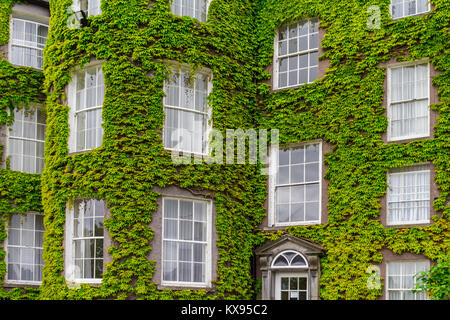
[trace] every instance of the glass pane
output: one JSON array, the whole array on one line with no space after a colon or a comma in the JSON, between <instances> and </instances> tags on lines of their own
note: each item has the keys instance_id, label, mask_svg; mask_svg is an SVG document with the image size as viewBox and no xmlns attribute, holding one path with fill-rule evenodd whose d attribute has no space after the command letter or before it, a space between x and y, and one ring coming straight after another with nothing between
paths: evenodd
<instances>
[{"instance_id":1,"label":"glass pane","mask_svg":"<svg viewBox=\"0 0 450 320\"><path fill-rule=\"evenodd\" d=\"M289 222L289 205L277 205L277 221L281 223L285 222Z\"/></svg>"},{"instance_id":2,"label":"glass pane","mask_svg":"<svg viewBox=\"0 0 450 320\"><path fill-rule=\"evenodd\" d=\"M84 260L84 278L86 279L90 279L95 277L95 271L94 267L95 267L94 261L96 261L93 259L88 259Z\"/></svg>"},{"instance_id":3,"label":"glass pane","mask_svg":"<svg viewBox=\"0 0 450 320\"><path fill-rule=\"evenodd\" d=\"M86 218L84 219L83 230L83 236L86 237L92 237L94 234L94 219L92 218Z\"/></svg>"},{"instance_id":4,"label":"glass pane","mask_svg":"<svg viewBox=\"0 0 450 320\"><path fill-rule=\"evenodd\" d=\"M7 249L8 257L8 263L20 263L20 248L14 247L9 247L9 245Z\"/></svg>"},{"instance_id":5,"label":"glass pane","mask_svg":"<svg viewBox=\"0 0 450 320\"><path fill-rule=\"evenodd\" d=\"M279 158L279 165L281 166L285 165L289 165L289 157L290 151L288 150L279 150L279 154L278 152Z\"/></svg>"},{"instance_id":6,"label":"glass pane","mask_svg":"<svg viewBox=\"0 0 450 320\"><path fill-rule=\"evenodd\" d=\"M180 219L187 219L192 220L193 218L193 202L191 201L180 201Z\"/></svg>"},{"instance_id":7,"label":"glass pane","mask_svg":"<svg viewBox=\"0 0 450 320\"><path fill-rule=\"evenodd\" d=\"M10 222L9 226L10 228L14 228L19 229L21 226L21 215L19 214L12 214L10 217Z\"/></svg>"},{"instance_id":8,"label":"glass pane","mask_svg":"<svg viewBox=\"0 0 450 320\"><path fill-rule=\"evenodd\" d=\"M202 222L194 222L194 240L197 241L206 241L206 224Z\"/></svg>"},{"instance_id":9,"label":"glass pane","mask_svg":"<svg viewBox=\"0 0 450 320\"><path fill-rule=\"evenodd\" d=\"M287 85L287 75L288 77L287 73L280 73L279 76L279 84L278 84L280 88L286 87Z\"/></svg>"},{"instance_id":10,"label":"glass pane","mask_svg":"<svg viewBox=\"0 0 450 320\"><path fill-rule=\"evenodd\" d=\"M164 199L164 217L169 218L178 218L178 201L176 200L168 199Z\"/></svg>"},{"instance_id":11,"label":"glass pane","mask_svg":"<svg viewBox=\"0 0 450 320\"><path fill-rule=\"evenodd\" d=\"M180 262L179 265L180 268L179 273L179 281L186 282L191 282L192 280L192 276L191 278L192 272L192 267L193 267L192 263Z\"/></svg>"},{"instance_id":12,"label":"glass pane","mask_svg":"<svg viewBox=\"0 0 450 320\"><path fill-rule=\"evenodd\" d=\"M21 264L21 280L24 281L33 281L33 265L31 264Z\"/></svg>"},{"instance_id":13,"label":"glass pane","mask_svg":"<svg viewBox=\"0 0 450 320\"><path fill-rule=\"evenodd\" d=\"M285 277L281 278L281 289L284 290L288 290L289 288L289 278Z\"/></svg>"},{"instance_id":14,"label":"glass pane","mask_svg":"<svg viewBox=\"0 0 450 320\"><path fill-rule=\"evenodd\" d=\"M19 261L23 264L33 264L34 260L34 249L30 248L21 248L21 261Z\"/></svg>"},{"instance_id":15,"label":"glass pane","mask_svg":"<svg viewBox=\"0 0 450 320\"><path fill-rule=\"evenodd\" d=\"M100 279L102 278L103 268L103 260L99 259L95 259L95 277L96 279Z\"/></svg>"},{"instance_id":16,"label":"glass pane","mask_svg":"<svg viewBox=\"0 0 450 320\"><path fill-rule=\"evenodd\" d=\"M308 50L308 37L306 36L304 36L299 38L299 52Z\"/></svg>"},{"instance_id":17,"label":"glass pane","mask_svg":"<svg viewBox=\"0 0 450 320\"><path fill-rule=\"evenodd\" d=\"M304 259L299 255L297 255L292 259L291 264L293 266L302 266L306 265L306 263ZM300 278L300 283L302 283L302 279L306 280L306 278ZM302 290L303 290L301 286L300 288Z\"/></svg>"},{"instance_id":18,"label":"glass pane","mask_svg":"<svg viewBox=\"0 0 450 320\"><path fill-rule=\"evenodd\" d=\"M103 220L103 218L95 218L94 222L95 224L95 236L99 236L102 237L104 233Z\"/></svg>"},{"instance_id":19,"label":"glass pane","mask_svg":"<svg viewBox=\"0 0 450 320\"><path fill-rule=\"evenodd\" d=\"M306 203L305 208L305 221L318 221L319 219L319 203Z\"/></svg>"},{"instance_id":20,"label":"glass pane","mask_svg":"<svg viewBox=\"0 0 450 320\"><path fill-rule=\"evenodd\" d=\"M164 238L167 239L178 239L178 222L179 221L175 220L164 219Z\"/></svg>"},{"instance_id":21,"label":"glass pane","mask_svg":"<svg viewBox=\"0 0 450 320\"><path fill-rule=\"evenodd\" d=\"M389 276L388 279L388 287L391 289L399 289L400 287L401 281L401 277L399 276Z\"/></svg>"},{"instance_id":22,"label":"glass pane","mask_svg":"<svg viewBox=\"0 0 450 320\"><path fill-rule=\"evenodd\" d=\"M177 262L163 262L163 280L166 281L177 281Z\"/></svg>"},{"instance_id":23,"label":"glass pane","mask_svg":"<svg viewBox=\"0 0 450 320\"><path fill-rule=\"evenodd\" d=\"M34 232L29 230L22 230L22 245L27 246L34 246Z\"/></svg>"},{"instance_id":24,"label":"glass pane","mask_svg":"<svg viewBox=\"0 0 450 320\"><path fill-rule=\"evenodd\" d=\"M289 285L289 289L292 290L297 290L298 288L298 278L292 277L291 279L290 277Z\"/></svg>"},{"instance_id":25,"label":"glass pane","mask_svg":"<svg viewBox=\"0 0 450 320\"><path fill-rule=\"evenodd\" d=\"M180 239L183 240L193 240L193 222L189 221L180 221L179 225L180 227Z\"/></svg>"},{"instance_id":26,"label":"glass pane","mask_svg":"<svg viewBox=\"0 0 450 320\"><path fill-rule=\"evenodd\" d=\"M12 264L8 263L8 279L11 280L20 280L20 265L18 264Z\"/></svg>"},{"instance_id":27,"label":"glass pane","mask_svg":"<svg viewBox=\"0 0 450 320\"><path fill-rule=\"evenodd\" d=\"M319 188L319 184L310 184L306 185L306 201L319 201L319 196L320 192Z\"/></svg>"},{"instance_id":28,"label":"glass pane","mask_svg":"<svg viewBox=\"0 0 450 320\"><path fill-rule=\"evenodd\" d=\"M298 52L298 43L297 39L290 39L289 42L289 54L293 53Z\"/></svg>"},{"instance_id":29,"label":"glass pane","mask_svg":"<svg viewBox=\"0 0 450 320\"><path fill-rule=\"evenodd\" d=\"M11 245L20 245L20 230L14 229L9 229L8 234L8 244Z\"/></svg>"},{"instance_id":30,"label":"glass pane","mask_svg":"<svg viewBox=\"0 0 450 320\"><path fill-rule=\"evenodd\" d=\"M205 245L201 244L194 244L193 247L193 261L196 262L205 262Z\"/></svg>"},{"instance_id":31,"label":"glass pane","mask_svg":"<svg viewBox=\"0 0 450 320\"><path fill-rule=\"evenodd\" d=\"M40 232L36 231L35 234L35 246L38 247L42 247L43 245L43 238L44 232Z\"/></svg>"},{"instance_id":32,"label":"glass pane","mask_svg":"<svg viewBox=\"0 0 450 320\"><path fill-rule=\"evenodd\" d=\"M96 239L95 242L95 257L98 258L103 258L104 247L103 246L103 239Z\"/></svg>"},{"instance_id":33,"label":"glass pane","mask_svg":"<svg viewBox=\"0 0 450 320\"><path fill-rule=\"evenodd\" d=\"M77 240L75 241L74 242L74 255L75 259L79 259L83 258L82 254L82 250L83 240Z\"/></svg>"},{"instance_id":34,"label":"glass pane","mask_svg":"<svg viewBox=\"0 0 450 320\"><path fill-rule=\"evenodd\" d=\"M199 263L195 263L193 264L194 268L193 272L194 272L193 278L193 282L203 282L205 281L204 264Z\"/></svg>"},{"instance_id":35,"label":"glass pane","mask_svg":"<svg viewBox=\"0 0 450 320\"><path fill-rule=\"evenodd\" d=\"M308 70L306 69L301 69L303 70L299 70L299 83L301 84L308 83L309 75Z\"/></svg>"},{"instance_id":36,"label":"glass pane","mask_svg":"<svg viewBox=\"0 0 450 320\"><path fill-rule=\"evenodd\" d=\"M273 265L279 267L284 266L288 266L289 264L285 257L281 255L275 260L275 261ZM285 279L286 283L288 283L288 278L283 278L281 279ZM286 290L288 289L286 286Z\"/></svg>"},{"instance_id":37,"label":"glass pane","mask_svg":"<svg viewBox=\"0 0 450 320\"><path fill-rule=\"evenodd\" d=\"M307 293L305 292L299 292L299 300L307 300Z\"/></svg>"},{"instance_id":38,"label":"glass pane","mask_svg":"<svg viewBox=\"0 0 450 320\"><path fill-rule=\"evenodd\" d=\"M280 187L276 189L277 197L277 203L280 204L285 204L290 203L290 187Z\"/></svg>"},{"instance_id":39,"label":"glass pane","mask_svg":"<svg viewBox=\"0 0 450 320\"><path fill-rule=\"evenodd\" d=\"M184 243L180 242L179 245L179 261L182 261L189 262L193 260L193 244L191 243Z\"/></svg>"},{"instance_id":40,"label":"glass pane","mask_svg":"<svg viewBox=\"0 0 450 320\"><path fill-rule=\"evenodd\" d=\"M164 241L163 244L163 259L166 260L172 260L176 261L178 257L178 255L177 242L171 241Z\"/></svg>"},{"instance_id":41,"label":"glass pane","mask_svg":"<svg viewBox=\"0 0 450 320\"><path fill-rule=\"evenodd\" d=\"M279 167L278 174L278 184L282 185L283 184L288 184L290 181L289 176L290 172L289 167Z\"/></svg>"},{"instance_id":42,"label":"glass pane","mask_svg":"<svg viewBox=\"0 0 450 320\"><path fill-rule=\"evenodd\" d=\"M291 217L290 221L293 222L304 221L305 219L305 208L304 204L292 204L291 207Z\"/></svg>"},{"instance_id":43,"label":"glass pane","mask_svg":"<svg viewBox=\"0 0 450 320\"><path fill-rule=\"evenodd\" d=\"M305 167L305 181L307 182L314 181L318 181L319 179L319 164L317 163L314 163L310 164L306 164Z\"/></svg>"},{"instance_id":44,"label":"glass pane","mask_svg":"<svg viewBox=\"0 0 450 320\"><path fill-rule=\"evenodd\" d=\"M199 202L195 202L194 205L194 219L197 221L206 221L206 203Z\"/></svg>"},{"instance_id":45,"label":"glass pane","mask_svg":"<svg viewBox=\"0 0 450 320\"><path fill-rule=\"evenodd\" d=\"M300 203L304 201L304 190L305 186L301 185L299 186L295 186L291 187L291 203Z\"/></svg>"}]
</instances>

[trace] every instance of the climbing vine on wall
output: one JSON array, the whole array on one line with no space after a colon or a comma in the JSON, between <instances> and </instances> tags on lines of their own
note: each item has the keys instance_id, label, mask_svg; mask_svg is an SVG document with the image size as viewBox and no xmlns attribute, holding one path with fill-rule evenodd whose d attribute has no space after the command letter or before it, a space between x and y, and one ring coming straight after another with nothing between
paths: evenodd
<instances>
[{"instance_id":1,"label":"climbing vine on wall","mask_svg":"<svg viewBox=\"0 0 450 320\"><path fill-rule=\"evenodd\" d=\"M328 181L328 223L317 226L288 228L286 232L297 236L311 239L324 247L326 254L322 260L321 299L374 299L381 295L381 290L369 290L366 284L368 266L382 262L381 249L388 248L396 254L407 252L424 255L433 260L449 254L449 209L448 205L450 184L449 167L449 99L450 79L448 55L450 46L449 37L450 4L446 1L431 1L435 9L429 14L392 21L389 11L390 0L366 1L268 1L261 1L258 13L258 38L261 44L258 53L261 80L268 79L270 75L263 69L272 63L274 34L279 26L287 22L317 17L326 33L321 46L326 52L320 59L328 59L330 65L325 76L314 83L295 89L271 92L265 83L260 86L261 108L266 115L264 125L269 128L279 128L281 143L292 143L320 138L333 145L333 152L326 156L327 171L325 177ZM385 70L381 64L396 56L399 61L426 59L441 73L433 79L433 84L439 88L440 103L430 106L440 114L435 129L434 139L428 139L406 143L384 143L381 136L388 129L383 101ZM434 163L440 195L434 202L435 215L431 226L404 229L384 228L379 220L381 201L387 190L386 176L389 169L425 162ZM369 17L368 8L374 4L381 9L380 29L368 29L367 24ZM277 239L283 232L265 235L270 239Z\"/></svg>"},{"instance_id":2,"label":"climbing vine on wall","mask_svg":"<svg viewBox=\"0 0 450 320\"><path fill-rule=\"evenodd\" d=\"M45 97L43 93L43 73L30 68L20 67L15 67L0 55L0 126L11 125L14 119L12 110L23 108L30 111L34 108L32 103L42 103ZM7 169L0 169L0 244L7 238L6 230L10 215L16 213L25 213L31 211L42 212L41 195L41 181L39 175L9 171L9 162L7 158L6 163L0 163ZM6 276L5 252L4 248L0 246L0 298L8 297L14 299L31 299L39 297L39 290L31 288L5 290L2 285ZM7 45L9 41L9 27L11 11L14 1L8 0L0 2L0 46ZM0 144L0 162L3 158L4 146Z\"/></svg>"},{"instance_id":3,"label":"climbing vine on wall","mask_svg":"<svg viewBox=\"0 0 450 320\"><path fill-rule=\"evenodd\" d=\"M45 155L45 169L41 179L37 176L1 170L0 197L0 241L6 237L5 224L9 213L41 209L40 189L45 214L44 261L43 283L38 292L32 291L27 298L54 299L138 298L143 299L248 299L254 297L256 285L251 273L252 256L255 248L266 239L277 239L283 232L265 233L258 228L265 214L266 177L259 174L259 166L243 165L175 165L163 147L161 137L164 115L162 102L164 81L169 71L164 62L171 61L205 67L212 71L214 88L209 98L214 128L224 131L228 128L275 128L280 130L280 143L292 143L322 138L333 146L333 152L326 155L328 190L328 221L323 225L287 228L286 232L321 244L327 252L322 259L321 298L326 299L376 299L382 290L369 290L366 285L368 266L382 260L380 250L386 247L398 254L405 252L421 253L434 260L448 253L449 219L449 109L450 64L448 60L450 4L443 0L432 0L435 8L431 14L391 21L388 0L359 1L355 0L336 1L212 0L206 24L187 17L177 17L170 14L170 0L102 0L102 15L89 18L89 26L70 30L66 23L71 0L50 0L50 30L45 51L44 75L28 68L17 68L0 59L0 88L1 124L8 123L7 109L39 100L42 82L46 99L48 125ZM215 204L219 259L215 288L208 290L160 290L152 281L156 262L149 260L154 233L161 231L149 228L160 194L153 190L173 185L195 191L208 191ZM440 74L433 81L439 89L440 103L432 106L439 114L434 139L416 141L406 144L385 144L381 138L387 127L383 98L385 71L380 65L398 53L405 59L414 60L428 57ZM110 259L100 286L73 286L64 279L64 231L66 206L75 198L106 199L110 213L104 224L114 244L108 251ZM327 33L321 45L330 64L325 76L314 83L296 89L273 91L263 82L271 77L265 69L272 63L274 33L282 23L316 16ZM390 168L406 166L419 162L433 162L441 196L434 201L434 209L439 212L431 226L406 229L384 228L379 221L380 201L386 191L386 173ZM67 89L74 71L92 60L103 61L106 91L102 112L105 132L102 147L85 153L69 154L68 143L69 135ZM368 5L379 5L382 11L381 29L369 30L366 26ZM6 42L11 2L0 13L0 45ZM15 298L24 298L21 290L0 293ZM0 279L4 279L5 263L0 262ZM4 262L5 250L0 252L0 260Z\"/></svg>"}]
</instances>

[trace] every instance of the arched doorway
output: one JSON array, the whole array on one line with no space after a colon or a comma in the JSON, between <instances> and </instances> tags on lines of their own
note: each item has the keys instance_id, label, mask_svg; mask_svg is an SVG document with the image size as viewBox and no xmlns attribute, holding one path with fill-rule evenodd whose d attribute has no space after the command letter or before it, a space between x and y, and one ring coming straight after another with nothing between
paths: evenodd
<instances>
[{"instance_id":1,"label":"arched doorway","mask_svg":"<svg viewBox=\"0 0 450 320\"><path fill-rule=\"evenodd\" d=\"M257 277L262 279L262 291L260 297L264 300L314 300L319 299L320 256L323 251L322 247L307 240L287 235L277 240L266 242L263 246L256 250L257 260Z\"/></svg>"}]
</instances>

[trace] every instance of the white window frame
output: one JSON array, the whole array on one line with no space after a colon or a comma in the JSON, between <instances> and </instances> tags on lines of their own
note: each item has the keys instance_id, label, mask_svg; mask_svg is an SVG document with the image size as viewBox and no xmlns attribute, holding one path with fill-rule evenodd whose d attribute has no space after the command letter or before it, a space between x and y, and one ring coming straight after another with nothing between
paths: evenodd
<instances>
[{"instance_id":1,"label":"white window frame","mask_svg":"<svg viewBox=\"0 0 450 320\"><path fill-rule=\"evenodd\" d=\"M273 146L270 147L270 153L269 157L270 161L269 190L269 208L268 223L269 227L283 227L305 225L314 225L322 223L322 198L323 174L322 170L323 164L323 142L320 140L314 140L291 146L281 147L277 148ZM314 144L319 144L319 214L319 220L315 221L294 222L280 223L276 222L276 193L275 191L277 186L278 162L278 153L279 149L295 149L300 147ZM302 184L306 186L306 183Z\"/></svg>"},{"instance_id":2,"label":"white window frame","mask_svg":"<svg viewBox=\"0 0 450 320\"><path fill-rule=\"evenodd\" d=\"M281 300L281 278L306 278L307 282L305 283L307 284L306 291L306 300L310 300L310 278L307 271L305 270L306 271L286 272L277 272L275 275L275 300ZM296 290L299 291L305 291L303 290Z\"/></svg>"},{"instance_id":3,"label":"white window frame","mask_svg":"<svg viewBox=\"0 0 450 320\"><path fill-rule=\"evenodd\" d=\"M89 69L94 68L103 68L103 61L93 61L82 68L77 68L72 74L72 78L68 86L68 95L69 117L69 132L68 145L69 153L82 153L91 151L99 148L103 145L104 131L102 137L102 143L94 149L89 149L77 150L77 130L76 113L77 113L100 109L101 111L102 117L101 121L103 126L103 111L104 99L101 107L97 106L76 111L77 99L77 86L78 80L77 73L81 72L85 72ZM104 98L106 95L106 86L104 83Z\"/></svg>"},{"instance_id":4,"label":"white window frame","mask_svg":"<svg viewBox=\"0 0 450 320\"><path fill-rule=\"evenodd\" d=\"M426 138L431 136L430 114L431 90L431 69L430 64L428 59L423 59L421 60L413 61L398 63L390 64L387 69L387 116L388 120L387 141L390 142L406 140L411 139L415 139ZM427 120L428 132L422 135L420 134L399 137L393 138L391 136L392 124L391 126L392 113L391 108L392 110L392 87L392 69L403 67L416 66L423 64L427 64L428 72L428 80L427 84L428 96L428 105ZM404 101L407 102L416 101L416 99ZM396 104L400 103L399 101L395 101ZM419 100L425 100L424 98Z\"/></svg>"},{"instance_id":5,"label":"white window frame","mask_svg":"<svg viewBox=\"0 0 450 320\"><path fill-rule=\"evenodd\" d=\"M90 200L98 200L96 199L84 199L80 198L70 202L66 206L65 236L64 264L65 279L70 282L74 283L85 284L102 284L103 279L94 278L86 279L81 278L81 279L74 277L74 268L75 264L74 262L75 258L74 233L74 207L77 200L83 201ZM103 252L105 252L105 241L106 229L104 226L103 235ZM105 203L104 214L105 219L107 209ZM105 256L103 256L103 269L105 265Z\"/></svg>"},{"instance_id":6,"label":"white window frame","mask_svg":"<svg viewBox=\"0 0 450 320\"><path fill-rule=\"evenodd\" d=\"M171 152L179 152L185 154L189 154L201 157L209 155L209 151L210 141L209 137L213 128L212 111L212 107L209 102L208 99L213 89L212 78L213 80L213 75L212 71L206 68L199 68L193 73L194 77L197 74L202 74L208 77L207 85L206 110L205 112L195 111L197 110L188 109L180 107L170 106L165 106L165 100L167 97L167 80L164 81L163 91L165 95L163 98L163 112L167 108L180 111L196 113L197 114L201 114L206 116L206 127L205 134L204 138L205 142L204 152L199 153L190 151L180 150L173 148L169 148L164 145L165 141L165 129L163 126L162 135L162 141L164 149ZM190 72L190 66L186 64L177 64L174 62L165 62L169 67L174 69L173 71ZM168 70L171 72L172 70Z\"/></svg>"},{"instance_id":7,"label":"white window frame","mask_svg":"<svg viewBox=\"0 0 450 320\"><path fill-rule=\"evenodd\" d=\"M393 20L397 20L402 19L408 17L418 16L429 12L431 11L431 6L430 2L427 2L427 10L423 12L418 13L417 10L417 1L416 4L416 13L411 15L404 15L400 17L393 17L393 7L392 0L391 0L389 6L389 11ZM405 1L407 0L403 0L403 3L407 2Z\"/></svg>"},{"instance_id":8,"label":"white window frame","mask_svg":"<svg viewBox=\"0 0 450 320\"><path fill-rule=\"evenodd\" d=\"M389 297L389 290L390 292L389 283L389 264L392 263L418 263L423 262L427 263L428 267L428 270L430 270L430 260L421 259L419 260L408 260L390 261L386 262L386 266L385 287L385 300L390 300ZM391 290L401 291L403 292L408 290L395 288ZM425 300L428 300L426 293L425 294ZM413 301L419 301L417 300L410 300ZM415 280L414 283L416 283Z\"/></svg>"},{"instance_id":9,"label":"white window frame","mask_svg":"<svg viewBox=\"0 0 450 320\"><path fill-rule=\"evenodd\" d=\"M44 64L44 50L46 43L43 48L41 48L22 45L14 45L13 32L13 21L18 20L42 26L46 26L49 31L49 24L48 19L43 17L26 14L17 13L13 12L13 14L10 20L9 25L10 30L9 34L10 40L8 44L8 61L12 64L12 50L13 46L16 46L24 48L28 48L42 51L42 58ZM15 66L22 67L27 67L32 68L36 70L42 71L44 68L37 68L29 66L19 65ZM48 33L46 40L47 42Z\"/></svg>"},{"instance_id":10,"label":"white window frame","mask_svg":"<svg viewBox=\"0 0 450 320\"><path fill-rule=\"evenodd\" d=\"M90 13L89 10L89 1L92 1L90 0L73 0L72 6L71 7L74 12L82 11L81 10L81 1L86 1L87 3L87 8L88 8L85 13L87 17L92 16L97 16L102 14L101 6L102 2L102 0L98 0L99 5L98 10L99 8L100 13L95 15Z\"/></svg>"},{"instance_id":11,"label":"white window frame","mask_svg":"<svg viewBox=\"0 0 450 320\"><path fill-rule=\"evenodd\" d=\"M309 71L310 73L309 60L308 62L308 82L301 84L300 83L293 85L289 86L289 85L283 87L279 87L279 60L285 58L294 56L298 56L307 54L309 59L309 53L317 52L319 59L319 52L321 47L320 30L320 19L316 17L312 17L307 19L293 22L294 23L299 23L303 21L309 21L317 19L318 23L318 49L310 49L290 54L289 53L281 57L279 55L279 44L278 46L280 29L283 25L279 26L276 32L274 40L273 71L273 77L272 75L273 83L273 90L277 90L297 88L301 86L306 85L313 83L309 81ZM319 67L320 61L318 58L318 63L317 67L319 73ZM309 43L309 31L308 33L308 45ZM288 29L290 24L287 24Z\"/></svg>"},{"instance_id":12,"label":"white window frame","mask_svg":"<svg viewBox=\"0 0 450 320\"><path fill-rule=\"evenodd\" d=\"M191 17L193 19L195 19L201 23L207 23L208 19L209 7L212 0L207 0L206 2L206 6L205 21L199 20L194 17L188 16ZM182 17L182 16L177 15L173 13L171 7L170 7L170 11L172 14L177 16ZM173 0L171 0L171 1L170 5L172 5Z\"/></svg>"},{"instance_id":13,"label":"white window frame","mask_svg":"<svg viewBox=\"0 0 450 320\"><path fill-rule=\"evenodd\" d=\"M6 254L4 260L6 267L5 280L4 278L5 284L18 285L30 285L32 286L41 285L42 281L34 281L14 280L8 279L8 248L9 226L9 222L8 220L7 235L7 236L4 241L4 246ZM26 212L26 215L39 215L44 216L44 214L40 212L34 211L33 211ZM19 246L17 247L23 248L23 246ZM32 247L35 248L41 248L39 247ZM36 231L36 227L34 231L35 233Z\"/></svg>"},{"instance_id":14,"label":"white window frame","mask_svg":"<svg viewBox=\"0 0 450 320\"><path fill-rule=\"evenodd\" d=\"M285 250L276 255L273 260L271 264L271 269L294 269L292 268L299 269L299 270L306 269L306 271L309 267L309 263L305 256L299 252L292 250ZM286 266L275 266L274 264L275 262L278 258L279 257L285 254L286 253L293 253L302 257L306 263L306 265L304 266L294 266L290 265Z\"/></svg>"},{"instance_id":15,"label":"white window frame","mask_svg":"<svg viewBox=\"0 0 450 320\"><path fill-rule=\"evenodd\" d=\"M10 144L10 139L13 139L25 141L29 141L39 143L44 143L44 150L45 148L45 140L40 140L28 138L20 137L12 137L11 134L10 126L8 126L6 130L5 141L4 150L5 158L7 158L11 155L10 151L9 142ZM32 112L37 109L39 108L42 112L47 113L44 109L43 105L37 104L32 104L32 105L34 109ZM17 172L24 172L23 169L23 162L22 164L22 170ZM45 132L47 129L47 122L45 125ZM42 174L42 172L40 173L30 173L33 174ZM44 159L45 157L45 150L44 152ZM44 163L44 167L43 170L45 168L45 164ZM23 112L28 112L24 110ZM33 157L36 158L38 157Z\"/></svg>"},{"instance_id":16,"label":"white window frame","mask_svg":"<svg viewBox=\"0 0 450 320\"><path fill-rule=\"evenodd\" d=\"M429 224L431 221L431 212L432 207L431 198L431 183L429 183L429 189L430 199L428 199L429 203L429 207L428 218L427 220L422 220L401 222L395 221L397 222L390 222L389 217L390 213L389 212L389 203L390 195L392 191L390 191L391 187L389 184L389 180L390 176L395 175L401 175L407 172L388 172L387 182L388 186L386 196L386 225L389 226L415 225L425 224ZM421 163L410 166L403 168L405 169L409 168L413 169L414 167L430 165L426 163ZM413 171L416 172L428 172L431 180L431 169L429 166L427 170Z\"/></svg>"},{"instance_id":17,"label":"white window frame","mask_svg":"<svg viewBox=\"0 0 450 320\"><path fill-rule=\"evenodd\" d=\"M161 254L160 258L161 264L161 283L163 286L172 287L205 288L210 288L212 279L212 240L212 201L203 199L194 198L179 196L162 196L162 208L161 241ZM164 205L165 199L169 199L181 201L186 200L184 201L202 202L206 204L206 215L207 219L206 224L207 228L206 233L205 266L205 282L192 282L170 281L163 280L163 275L164 239ZM199 241L181 240L174 240L172 241L181 242L185 241L192 242L197 242Z\"/></svg>"}]
</instances>

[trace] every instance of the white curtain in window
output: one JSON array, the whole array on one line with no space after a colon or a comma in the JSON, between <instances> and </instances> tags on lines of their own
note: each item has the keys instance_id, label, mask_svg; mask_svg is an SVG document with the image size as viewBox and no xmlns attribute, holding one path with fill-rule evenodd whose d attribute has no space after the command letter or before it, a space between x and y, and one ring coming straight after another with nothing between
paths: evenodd
<instances>
[{"instance_id":1,"label":"white curtain in window","mask_svg":"<svg viewBox=\"0 0 450 320\"><path fill-rule=\"evenodd\" d=\"M42 69L43 65L43 48L44 48L48 32L48 26L33 22L19 19L12 19L11 44L10 60L12 64L23 66L31 67L39 69Z\"/></svg>"},{"instance_id":2,"label":"white curtain in window","mask_svg":"<svg viewBox=\"0 0 450 320\"><path fill-rule=\"evenodd\" d=\"M387 276L388 300L424 300L426 297L424 292L415 293L411 290L415 288L416 281L415 276L424 271L429 270L429 262L425 261L409 261L405 262L389 262L387 265Z\"/></svg>"},{"instance_id":3,"label":"white curtain in window","mask_svg":"<svg viewBox=\"0 0 450 320\"><path fill-rule=\"evenodd\" d=\"M166 198L163 203L164 209L163 244L163 281L191 283L200 283L205 282L205 271L207 240L207 206L204 202Z\"/></svg>"},{"instance_id":4,"label":"white curtain in window","mask_svg":"<svg viewBox=\"0 0 450 320\"><path fill-rule=\"evenodd\" d=\"M198 20L202 22L206 21L207 8L208 4L208 0L173 0L171 4L171 12L176 15L183 16L189 16Z\"/></svg>"},{"instance_id":5,"label":"white curtain in window","mask_svg":"<svg viewBox=\"0 0 450 320\"><path fill-rule=\"evenodd\" d=\"M42 111L38 105L34 110L28 111L16 109L14 112L14 122L9 133L9 142L8 155L10 159L11 170L29 173L42 173L44 165L44 148L46 121L46 117L44 111Z\"/></svg>"},{"instance_id":6,"label":"white curtain in window","mask_svg":"<svg viewBox=\"0 0 450 320\"><path fill-rule=\"evenodd\" d=\"M321 161L320 156L320 143L317 143L286 150L279 150L278 155L278 170L276 180L275 194L276 222L280 223L308 222L316 222L320 220L320 165Z\"/></svg>"},{"instance_id":7,"label":"white curtain in window","mask_svg":"<svg viewBox=\"0 0 450 320\"><path fill-rule=\"evenodd\" d=\"M76 121L76 150L81 151L90 150L99 147L102 143L103 134L102 121L102 106L104 98L104 80L101 66L90 68L83 72L78 73L76 77L76 109L75 113Z\"/></svg>"},{"instance_id":8,"label":"white curtain in window","mask_svg":"<svg viewBox=\"0 0 450 320\"><path fill-rule=\"evenodd\" d=\"M392 12L392 17L395 19L410 16L427 12L430 11L429 0L391 0Z\"/></svg>"},{"instance_id":9,"label":"white curtain in window","mask_svg":"<svg viewBox=\"0 0 450 320\"><path fill-rule=\"evenodd\" d=\"M407 169L408 171L393 172L389 176L388 211L388 224L403 223L425 222L429 220L430 212L430 172L428 166L420 166Z\"/></svg>"},{"instance_id":10,"label":"white curtain in window","mask_svg":"<svg viewBox=\"0 0 450 320\"><path fill-rule=\"evenodd\" d=\"M318 76L318 58L319 36L318 29L319 23L317 19L290 24L281 27L278 32L278 42L276 50L278 62L278 88L290 87L301 84L313 82Z\"/></svg>"},{"instance_id":11,"label":"white curtain in window","mask_svg":"<svg viewBox=\"0 0 450 320\"><path fill-rule=\"evenodd\" d=\"M101 0L88 0L89 4L88 5L88 15L91 16L91 15L94 16L99 15L102 13L101 10Z\"/></svg>"},{"instance_id":12,"label":"white curtain in window","mask_svg":"<svg viewBox=\"0 0 450 320\"><path fill-rule=\"evenodd\" d=\"M425 136L429 134L429 117L428 100L429 96L428 79L428 64L422 64L418 65L401 67L391 69L391 88L390 121L390 139L411 138Z\"/></svg>"},{"instance_id":13,"label":"white curtain in window","mask_svg":"<svg viewBox=\"0 0 450 320\"><path fill-rule=\"evenodd\" d=\"M71 276L77 279L101 279L103 271L103 245L104 229L103 225L104 219L104 211L105 205L102 200L96 200L91 199L87 200L76 200L74 204L73 227L73 250L72 254L73 260L73 266L72 271L75 272Z\"/></svg>"},{"instance_id":14,"label":"white curtain in window","mask_svg":"<svg viewBox=\"0 0 450 320\"><path fill-rule=\"evenodd\" d=\"M178 70L171 74L165 85L166 98L164 98L165 114L164 139L164 147L179 151L201 154L206 152L207 118L208 120L207 107L208 84L207 75L201 73L191 76L188 71Z\"/></svg>"},{"instance_id":15,"label":"white curtain in window","mask_svg":"<svg viewBox=\"0 0 450 320\"><path fill-rule=\"evenodd\" d=\"M43 222L43 216L38 214L28 214L26 215L16 214L11 215L8 231L7 262L7 279L17 281L41 281L42 277L42 267L43 267L42 250L44 229Z\"/></svg>"}]
</instances>

